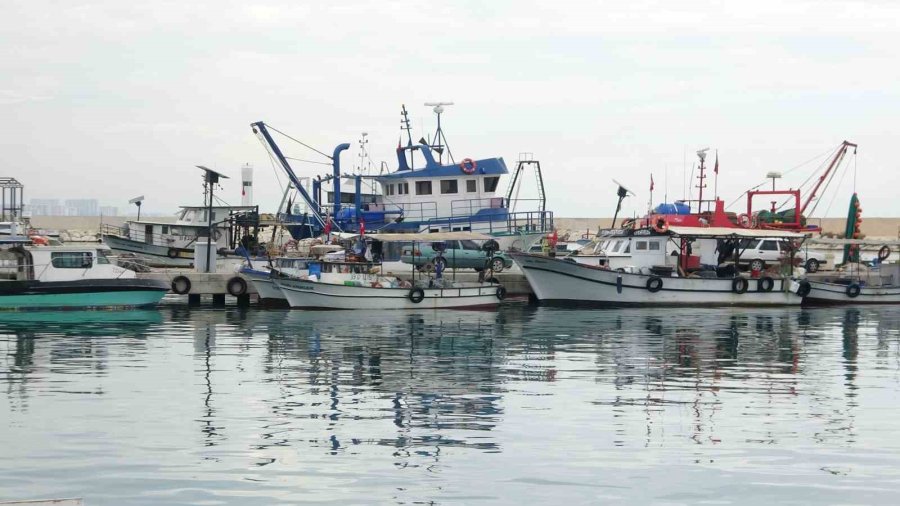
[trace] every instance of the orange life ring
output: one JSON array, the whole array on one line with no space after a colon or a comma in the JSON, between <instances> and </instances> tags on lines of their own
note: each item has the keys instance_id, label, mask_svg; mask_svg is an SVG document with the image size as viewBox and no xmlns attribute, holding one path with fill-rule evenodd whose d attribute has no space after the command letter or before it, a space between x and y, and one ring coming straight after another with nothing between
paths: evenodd
<instances>
[{"instance_id":1,"label":"orange life ring","mask_svg":"<svg viewBox=\"0 0 900 506\"><path fill-rule=\"evenodd\" d=\"M460 164L461 171L467 174L472 174L476 171L477 167L477 163L470 158L464 158Z\"/></svg>"},{"instance_id":2,"label":"orange life ring","mask_svg":"<svg viewBox=\"0 0 900 506\"><path fill-rule=\"evenodd\" d=\"M30 241L31 240L33 245L38 246L48 246L49 244L49 239L45 237L37 235L34 235L29 237Z\"/></svg>"},{"instance_id":3,"label":"orange life ring","mask_svg":"<svg viewBox=\"0 0 900 506\"><path fill-rule=\"evenodd\" d=\"M666 218L661 217L656 219L652 227L653 230L657 233L662 234L666 233L669 229L669 224Z\"/></svg>"},{"instance_id":4,"label":"orange life ring","mask_svg":"<svg viewBox=\"0 0 900 506\"><path fill-rule=\"evenodd\" d=\"M739 226L743 228L751 228L752 224L752 220L750 216L744 213L737 215L737 221Z\"/></svg>"}]
</instances>

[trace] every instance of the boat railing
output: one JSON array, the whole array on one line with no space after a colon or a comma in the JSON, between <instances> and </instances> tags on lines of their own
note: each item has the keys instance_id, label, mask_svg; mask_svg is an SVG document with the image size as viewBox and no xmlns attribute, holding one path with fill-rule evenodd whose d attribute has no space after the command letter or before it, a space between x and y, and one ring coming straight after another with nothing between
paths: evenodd
<instances>
[{"instance_id":1,"label":"boat railing","mask_svg":"<svg viewBox=\"0 0 900 506\"><path fill-rule=\"evenodd\" d=\"M195 236L180 236L176 234L164 233L148 233L144 230L132 227L123 227L106 224L102 224L100 231L101 237L114 236L133 241L155 246L172 247L190 248L192 243L198 238ZM188 243L180 246L175 246L179 238ZM177 224L171 226L177 228ZM217 230L220 234L222 232Z\"/></svg>"},{"instance_id":2,"label":"boat railing","mask_svg":"<svg viewBox=\"0 0 900 506\"><path fill-rule=\"evenodd\" d=\"M429 229L440 228L445 228L450 231L468 231L492 234L497 233L517 233L521 234L550 232L553 228L553 211L525 211L523 212L505 213L502 217L498 216L484 215L479 216L473 215L458 217L451 217L428 220L427 225Z\"/></svg>"},{"instance_id":3,"label":"boat railing","mask_svg":"<svg viewBox=\"0 0 900 506\"><path fill-rule=\"evenodd\" d=\"M451 201L451 217L468 216L473 215L484 209L503 209L508 207L504 197L488 197L490 198L464 199Z\"/></svg>"},{"instance_id":4,"label":"boat railing","mask_svg":"<svg viewBox=\"0 0 900 506\"><path fill-rule=\"evenodd\" d=\"M395 214L404 218L404 220L413 221L424 221L438 217L437 202L432 201L422 202L394 202L392 201L380 204L368 204L368 211L382 211L388 214Z\"/></svg>"}]
</instances>

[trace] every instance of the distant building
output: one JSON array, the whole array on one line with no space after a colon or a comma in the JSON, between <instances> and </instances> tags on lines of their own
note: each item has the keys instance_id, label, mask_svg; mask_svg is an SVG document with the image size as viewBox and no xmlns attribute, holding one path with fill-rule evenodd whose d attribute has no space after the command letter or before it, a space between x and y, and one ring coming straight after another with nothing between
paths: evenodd
<instances>
[{"instance_id":1,"label":"distant building","mask_svg":"<svg viewBox=\"0 0 900 506\"><path fill-rule=\"evenodd\" d=\"M28 209L32 216L58 216L65 215L65 207L61 205L59 199L36 199L32 198Z\"/></svg>"},{"instance_id":2,"label":"distant building","mask_svg":"<svg viewBox=\"0 0 900 506\"><path fill-rule=\"evenodd\" d=\"M118 216L118 208L114 206L102 206L99 208L101 216Z\"/></svg>"},{"instance_id":3,"label":"distant building","mask_svg":"<svg viewBox=\"0 0 900 506\"><path fill-rule=\"evenodd\" d=\"M99 216L99 204L97 199L67 199L65 202L66 213L65 214L69 216Z\"/></svg>"}]
</instances>

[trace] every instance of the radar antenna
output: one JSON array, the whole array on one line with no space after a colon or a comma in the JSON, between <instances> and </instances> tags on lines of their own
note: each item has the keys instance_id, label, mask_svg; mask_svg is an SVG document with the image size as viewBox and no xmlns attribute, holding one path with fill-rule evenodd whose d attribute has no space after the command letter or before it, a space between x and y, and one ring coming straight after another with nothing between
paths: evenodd
<instances>
[{"instance_id":1,"label":"radar antenna","mask_svg":"<svg viewBox=\"0 0 900 506\"><path fill-rule=\"evenodd\" d=\"M446 148L446 150L449 160L453 163L455 163L450 150L446 137L443 132L441 124L441 116L444 111L444 106L454 105L454 102L426 102L424 105L428 107L433 107L433 111L437 116L437 129L434 137L433 142L430 146L432 150L438 153L438 162L442 164L442 156Z\"/></svg>"}]
</instances>

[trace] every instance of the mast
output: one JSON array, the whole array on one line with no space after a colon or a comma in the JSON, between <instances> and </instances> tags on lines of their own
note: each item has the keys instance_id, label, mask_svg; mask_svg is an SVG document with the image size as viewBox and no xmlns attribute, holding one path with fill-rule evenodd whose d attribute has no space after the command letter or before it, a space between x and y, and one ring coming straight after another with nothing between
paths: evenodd
<instances>
[{"instance_id":1,"label":"mast","mask_svg":"<svg viewBox=\"0 0 900 506\"><path fill-rule=\"evenodd\" d=\"M702 212L703 196L703 190L706 186L705 179L706 179L705 170L705 160L706 154L709 148L705 148L697 151L697 156L699 157L700 161L698 180L697 188L699 189L698 204L698 212Z\"/></svg>"},{"instance_id":2,"label":"mast","mask_svg":"<svg viewBox=\"0 0 900 506\"><path fill-rule=\"evenodd\" d=\"M430 107L433 107L433 111L437 116L437 129L434 138L434 143L429 146L439 154L438 164L442 164L442 156L446 147L449 161L453 162L453 160L448 143L442 129L441 122L441 116L444 111L444 106L454 105L454 102L427 102L423 105Z\"/></svg>"}]
</instances>

